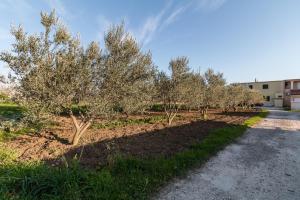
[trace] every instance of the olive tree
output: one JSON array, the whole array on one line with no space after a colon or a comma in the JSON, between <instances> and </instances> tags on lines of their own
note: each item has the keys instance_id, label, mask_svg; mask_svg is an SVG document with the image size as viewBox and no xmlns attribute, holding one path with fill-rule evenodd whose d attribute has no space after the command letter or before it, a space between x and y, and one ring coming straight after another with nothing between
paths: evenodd
<instances>
[{"instance_id":1,"label":"olive tree","mask_svg":"<svg viewBox=\"0 0 300 200\"><path fill-rule=\"evenodd\" d=\"M131 113L143 111L148 106L152 96L153 91L154 73L154 67L152 61L152 57L150 52L142 52L141 48L135 39L130 34L125 31L123 24L116 26L112 26L109 31L105 35L105 41L106 51L104 55L103 82L102 89L104 93L109 94L109 100L114 106L119 108L127 115Z\"/></svg>"},{"instance_id":2,"label":"olive tree","mask_svg":"<svg viewBox=\"0 0 300 200\"><path fill-rule=\"evenodd\" d=\"M259 91L251 89L240 84L232 84L226 87L228 92L227 96L227 106L235 111L238 111L239 106L245 110L246 108L250 109L253 105L261 103L263 100L263 95Z\"/></svg>"},{"instance_id":3,"label":"olive tree","mask_svg":"<svg viewBox=\"0 0 300 200\"><path fill-rule=\"evenodd\" d=\"M42 33L30 35L25 32L21 26L13 28L11 32L15 39L12 51L1 53L0 59L8 64L14 75L17 80L17 84L16 88L20 102L27 110L31 122L35 124L37 120L48 119L51 115L63 112L66 112L72 120L75 131L71 144L77 144L80 138L88 128L96 114L102 113L106 113L108 109L108 102L106 96L100 89L102 79L101 68L102 59L100 55L101 51L97 43L93 42L85 49L81 46L78 38L72 36L66 28L60 23L59 23L54 11L49 14L41 12L41 23L45 29ZM75 104L85 106L85 111L81 113L81 119L76 118L72 112L72 106Z\"/></svg>"},{"instance_id":4,"label":"olive tree","mask_svg":"<svg viewBox=\"0 0 300 200\"><path fill-rule=\"evenodd\" d=\"M247 88L245 88L246 91L244 96L243 105L246 107L244 108L248 108L248 109L257 104L261 104L263 101L263 96L261 92L260 91Z\"/></svg>"},{"instance_id":5,"label":"olive tree","mask_svg":"<svg viewBox=\"0 0 300 200\"><path fill-rule=\"evenodd\" d=\"M242 106L244 102L244 98L247 92L245 88L242 85L238 84L232 84L228 86L227 87L227 105L228 107L233 109L233 111L237 111L239 106Z\"/></svg>"},{"instance_id":6,"label":"olive tree","mask_svg":"<svg viewBox=\"0 0 300 200\"><path fill-rule=\"evenodd\" d=\"M222 102L224 95L224 90L226 82L224 77L222 73L215 73L213 69L208 69L204 74L203 76L205 85L204 85L202 106L201 107L201 113L204 119L208 118L207 117L208 108L213 107L219 107Z\"/></svg>"},{"instance_id":7,"label":"olive tree","mask_svg":"<svg viewBox=\"0 0 300 200\"><path fill-rule=\"evenodd\" d=\"M74 128L74 135L72 140L72 144L77 144L80 138L86 131L97 116L111 114L116 106L121 107L125 113L129 113L141 111L150 100L153 87L154 75L154 69L150 52L143 53L136 40L125 31L123 24L118 26L112 26L105 35L105 49L101 50L98 44L95 42L90 43L87 48L83 48L79 41L78 37L73 37L70 33L58 20L53 10L50 14L45 13L41 13L41 23L45 30L40 34L29 35L25 33L22 27L13 28L12 33L15 38L15 43L11 52L2 52L0 58L7 63L14 73L18 83L17 88L19 98L22 105L27 108L29 120L34 123L43 119L47 119L51 116L62 112L67 113L72 120ZM83 109L79 118L71 111L75 104Z\"/></svg>"},{"instance_id":8,"label":"olive tree","mask_svg":"<svg viewBox=\"0 0 300 200\"><path fill-rule=\"evenodd\" d=\"M192 72L193 73L189 73L187 77L187 91L185 95L186 95L186 104L191 110L191 108L196 110L200 112L203 105L205 90L205 83L203 78L201 74Z\"/></svg>"},{"instance_id":9,"label":"olive tree","mask_svg":"<svg viewBox=\"0 0 300 200\"><path fill-rule=\"evenodd\" d=\"M224 92L224 96L222 99L221 108L226 112L229 110L238 111L238 108L242 108L244 109L249 108L254 105L262 102L262 95L259 91L250 89L240 84L231 84L226 86L225 87Z\"/></svg>"},{"instance_id":10,"label":"olive tree","mask_svg":"<svg viewBox=\"0 0 300 200\"><path fill-rule=\"evenodd\" d=\"M189 90L188 81L189 68L188 65L188 57L177 57L179 58L172 59L169 64L169 68L171 72L170 77L163 72L159 72L157 75L155 85L156 83L157 101L162 103L169 125L170 125L180 109L187 101L188 97L187 94Z\"/></svg>"}]
</instances>

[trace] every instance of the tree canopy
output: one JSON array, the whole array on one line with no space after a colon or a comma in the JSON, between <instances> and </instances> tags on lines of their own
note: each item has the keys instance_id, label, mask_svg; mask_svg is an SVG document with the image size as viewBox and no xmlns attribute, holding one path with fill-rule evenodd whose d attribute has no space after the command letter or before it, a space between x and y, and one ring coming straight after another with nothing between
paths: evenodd
<instances>
[{"instance_id":1,"label":"tree canopy","mask_svg":"<svg viewBox=\"0 0 300 200\"><path fill-rule=\"evenodd\" d=\"M154 103L162 104L169 124L171 124L179 110L183 108L193 109L201 112L206 119L208 108L221 108L225 111L232 108L237 111L237 106L248 107L262 100L261 96L257 91L251 90L240 85L227 85L223 74L209 69L203 74L191 71L189 65L189 59L184 56L172 59L169 63L169 73L157 70L153 63L150 51L144 52L136 39L125 30L124 24L111 26L107 31L104 37L104 46L103 50L95 40L85 47L81 44L79 36L73 36L52 11L51 13L41 13L41 23L43 27L43 32L36 34L29 34L25 32L22 26L13 27L11 32L15 40L11 51L1 52L0 60L5 61L13 72L11 79L16 80L16 95L19 103L26 108L27 114L25 118L27 122L35 124L48 119L52 116L65 113L72 119L74 130L74 136L71 142L75 145L90 126L95 118L102 116L106 117L116 112L128 114L142 112ZM79 116L73 113L74 106L80 107Z\"/></svg>"}]
</instances>

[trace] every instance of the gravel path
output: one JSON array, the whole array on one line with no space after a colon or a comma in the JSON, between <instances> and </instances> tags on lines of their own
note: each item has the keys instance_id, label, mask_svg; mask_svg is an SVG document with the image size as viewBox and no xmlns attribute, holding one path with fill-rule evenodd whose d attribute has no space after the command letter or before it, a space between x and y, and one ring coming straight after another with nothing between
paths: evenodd
<instances>
[{"instance_id":1,"label":"gravel path","mask_svg":"<svg viewBox=\"0 0 300 200\"><path fill-rule=\"evenodd\" d=\"M170 184L161 190L161 191L155 199L172 200L195 200L232 199L236 200L251 199L276 200L300 200L300 113L272 110L267 118L254 127L248 130L246 134L234 144L230 145L204 165L202 168L192 171L185 179L175 180Z\"/></svg>"}]
</instances>

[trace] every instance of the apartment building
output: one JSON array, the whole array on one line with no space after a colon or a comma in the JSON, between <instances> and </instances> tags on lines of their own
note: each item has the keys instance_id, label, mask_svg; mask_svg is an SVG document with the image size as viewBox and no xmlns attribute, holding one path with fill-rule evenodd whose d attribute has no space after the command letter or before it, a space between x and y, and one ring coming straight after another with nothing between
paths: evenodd
<instances>
[{"instance_id":1,"label":"apartment building","mask_svg":"<svg viewBox=\"0 0 300 200\"><path fill-rule=\"evenodd\" d=\"M288 79L290 80L268 81L262 82L254 81L256 82L241 83L250 89L254 89L259 91L263 94L264 98L264 106L284 107L288 107L292 109L293 110L300 110L300 79Z\"/></svg>"}]
</instances>

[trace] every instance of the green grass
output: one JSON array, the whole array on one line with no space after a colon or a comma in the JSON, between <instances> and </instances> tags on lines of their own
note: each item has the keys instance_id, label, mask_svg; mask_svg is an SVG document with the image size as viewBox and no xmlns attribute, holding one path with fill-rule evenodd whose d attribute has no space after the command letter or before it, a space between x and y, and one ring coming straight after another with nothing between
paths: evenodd
<instances>
[{"instance_id":1,"label":"green grass","mask_svg":"<svg viewBox=\"0 0 300 200\"><path fill-rule=\"evenodd\" d=\"M0 106L0 117L8 119L17 119L21 117L23 112L23 108L22 108L19 106L13 103L1 103Z\"/></svg>"},{"instance_id":2,"label":"green grass","mask_svg":"<svg viewBox=\"0 0 300 200\"><path fill-rule=\"evenodd\" d=\"M136 119L122 119L112 120L107 122L101 123L94 123L92 126L92 128L97 129L111 129L120 127L124 127L130 125L137 125L148 124L152 124L166 120L165 116L160 116L152 116L144 118ZM181 119L182 117L181 115L177 115L175 119Z\"/></svg>"},{"instance_id":3,"label":"green grass","mask_svg":"<svg viewBox=\"0 0 300 200\"><path fill-rule=\"evenodd\" d=\"M9 163L13 163L14 161L17 157L16 153L12 150L7 148L2 144L4 143L0 143L0 165L7 165Z\"/></svg>"},{"instance_id":4,"label":"green grass","mask_svg":"<svg viewBox=\"0 0 300 200\"><path fill-rule=\"evenodd\" d=\"M28 131L23 128L17 130L17 128L16 121L17 121L22 117L24 109L17 105L13 103L0 103L0 141L5 141L3 140L11 139L22 133ZM9 131L7 130L11 128L15 129L13 131Z\"/></svg>"},{"instance_id":5,"label":"green grass","mask_svg":"<svg viewBox=\"0 0 300 200\"><path fill-rule=\"evenodd\" d=\"M12 140L16 138L16 137L21 135L24 134L32 132L36 132L36 129L35 128L25 127L21 127L23 128L18 128L15 130L8 131L2 130L0 128L0 142L4 142L8 140Z\"/></svg>"},{"instance_id":6,"label":"green grass","mask_svg":"<svg viewBox=\"0 0 300 200\"><path fill-rule=\"evenodd\" d=\"M8 103L0 103L0 141L4 141L12 139L18 136L18 135L34 131L35 127L25 127L21 125L20 121L23 116L25 109L20 106L16 104L11 102L6 102Z\"/></svg>"},{"instance_id":7,"label":"green grass","mask_svg":"<svg viewBox=\"0 0 300 200\"><path fill-rule=\"evenodd\" d=\"M289 112L300 112L300 110L289 110Z\"/></svg>"},{"instance_id":8,"label":"green grass","mask_svg":"<svg viewBox=\"0 0 300 200\"><path fill-rule=\"evenodd\" d=\"M10 157L7 149L0 149L0 159L4 158L0 167L0 199L18 199L22 200L41 199L45 200L50 199L73 199L137 199L146 199L161 186L174 177L185 174L191 168L196 167L205 162L219 151L242 135L249 126L253 125L268 114L262 111L258 116L250 118L242 125L234 125L224 128L215 130L199 143L193 145L190 149L177 154L168 158L154 158L144 159L116 157L115 162L96 171L81 169L75 161L70 167L53 168L39 162L26 162L20 163L14 162L14 156Z\"/></svg>"},{"instance_id":9,"label":"green grass","mask_svg":"<svg viewBox=\"0 0 300 200\"><path fill-rule=\"evenodd\" d=\"M114 120L103 123L94 123L92 126L92 128L98 129L102 129L104 128L109 129L131 125L151 124L153 124L157 122L161 121L165 119L164 116L152 116L150 117L138 119L122 119Z\"/></svg>"},{"instance_id":10,"label":"green grass","mask_svg":"<svg viewBox=\"0 0 300 200\"><path fill-rule=\"evenodd\" d=\"M267 110L263 110L263 111L259 113L259 114L255 116L250 118L244 122L244 126L245 125L249 127L253 126L254 125L260 121L260 120L264 118L269 114Z\"/></svg>"}]
</instances>

